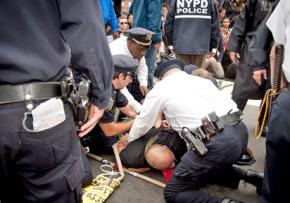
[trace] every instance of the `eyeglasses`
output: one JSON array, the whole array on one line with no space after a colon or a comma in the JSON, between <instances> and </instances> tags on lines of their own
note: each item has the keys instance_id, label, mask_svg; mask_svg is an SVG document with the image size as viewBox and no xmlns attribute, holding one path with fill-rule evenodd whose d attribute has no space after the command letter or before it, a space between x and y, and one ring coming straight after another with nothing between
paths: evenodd
<instances>
[{"instance_id":1,"label":"eyeglasses","mask_svg":"<svg viewBox=\"0 0 290 203\"><path fill-rule=\"evenodd\" d=\"M125 24L129 24L126 22L120 22L121 25Z\"/></svg>"}]
</instances>

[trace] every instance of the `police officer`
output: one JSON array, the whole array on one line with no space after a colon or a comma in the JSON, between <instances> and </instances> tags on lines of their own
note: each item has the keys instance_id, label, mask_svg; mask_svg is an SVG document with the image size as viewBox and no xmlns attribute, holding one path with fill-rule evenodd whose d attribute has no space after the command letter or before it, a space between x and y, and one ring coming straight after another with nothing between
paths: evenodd
<instances>
[{"instance_id":1,"label":"police officer","mask_svg":"<svg viewBox=\"0 0 290 203\"><path fill-rule=\"evenodd\" d=\"M101 118L99 122L91 132L87 136L82 139L83 146L88 146L91 152L97 154L108 154L112 153L112 146L117 140L117 135L125 132L129 130L133 124L133 120L131 119L121 122L116 122L114 118L117 108L123 113L131 118L134 118L135 118L137 114L129 103L127 99L120 91L122 89L132 82L132 79L135 75L136 68L138 67L138 62L129 56L123 55L114 55L113 59L115 71L112 82L112 88L110 104L106 109L104 114Z\"/></svg>"},{"instance_id":2,"label":"police officer","mask_svg":"<svg viewBox=\"0 0 290 203\"><path fill-rule=\"evenodd\" d=\"M203 67L205 62L205 57L208 53L211 56L213 56L218 48L218 46L220 39L220 26L218 14L217 9L213 0L192 1L189 3L180 3L180 1L174 0L170 1L170 6L168 15L166 19L165 28L166 37L167 37L169 45L173 46L173 49L177 59L182 60L186 64L193 64L199 67Z\"/></svg>"},{"instance_id":3,"label":"police officer","mask_svg":"<svg viewBox=\"0 0 290 203\"><path fill-rule=\"evenodd\" d=\"M70 105L64 102L69 93L69 89L65 79L69 75L68 67L71 62L77 71L86 74L92 82L92 104L89 114L89 120L81 128L80 135L86 134L97 122L109 102L111 89L110 81L113 73L112 61L104 32L96 32L103 29L102 18L95 10L90 0L81 1L77 0L56 1L52 0L42 1L28 1L22 2L15 0L2 0L0 7L0 128L0 203L13 202L81 202L81 186L84 175L84 168L81 156L81 149Z\"/></svg>"},{"instance_id":4,"label":"police officer","mask_svg":"<svg viewBox=\"0 0 290 203\"><path fill-rule=\"evenodd\" d=\"M125 87L122 91L126 97L130 98L129 91L138 102L144 99L148 91L147 86L148 68L146 64L145 57L144 57L148 48L150 47L152 40L151 40L153 32L143 28L133 28L127 31L127 36L123 36L109 44L112 55L121 54L127 55L132 57L139 61L139 65L136 71L137 77L133 81L128 87L128 91ZM140 105L130 99L129 98L129 103L132 104L135 109L139 112L140 110Z\"/></svg>"},{"instance_id":5,"label":"police officer","mask_svg":"<svg viewBox=\"0 0 290 203\"><path fill-rule=\"evenodd\" d=\"M266 141L266 154L265 177L261 199L260 203L271 203L288 201L289 197L287 187L287 185L290 181L290 173L289 175L290 166L289 145L290 147L289 136L290 127L289 122L290 117L289 102L290 98L289 87L290 76L289 72L290 66L289 50L290 46L289 41L289 30L290 24L289 18L290 6L288 1L284 0L280 0L280 1L267 22L267 25L272 33L275 42L284 46L284 61L282 67L286 77L286 80L288 84L287 89L285 89L280 93L272 107L271 116Z\"/></svg>"},{"instance_id":6,"label":"police officer","mask_svg":"<svg viewBox=\"0 0 290 203\"><path fill-rule=\"evenodd\" d=\"M166 118L174 130L181 133L181 128L186 127L191 130L195 130L202 125L203 129L208 127L203 126L202 119L207 116L212 112L215 112L217 117L211 119L212 122L216 122L217 127L219 122L223 123L225 129L217 131L215 129L216 134L209 139L204 145L208 149L207 153L202 156L195 151L191 150L187 151L182 157L165 189L164 195L166 200L170 202L229 202L229 198L223 199L213 197L203 192L198 191L200 187L210 183L217 183L234 188L238 187L240 179L258 186L259 193L262 185L262 177L251 171L245 171L239 168L232 166L242 155L246 148L248 139L248 134L246 126L239 120L240 113L237 109L236 104L229 98L224 96L214 85L211 81L198 77L186 74L183 70L184 64L178 60L171 60L160 64L155 71L155 77L162 79L148 94L146 97L140 113L136 118L128 136L128 141L130 142L138 138L150 129L157 118L159 112L163 112ZM203 130L204 135L207 132Z\"/></svg>"},{"instance_id":7,"label":"police officer","mask_svg":"<svg viewBox=\"0 0 290 203\"><path fill-rule=\"evenodd\" d=\"M232 95L232 99L236 102L239 109L243 111L247 103L248 99L260 99L264 96L265 88L264 84L259 85L253 80L252 75L252 70L248 67L249 61L248 49L253 36L256 31L258 27L266 16L269 10L272 6L275 0L250 0L246 2L245 7L237 18L234 25L229 38L228 45L227 49L230 57L233 62L239 62L239 66L237 68L233 91ZM259 51L259 56L261 53Z\"/></svg>"}]
</instances>

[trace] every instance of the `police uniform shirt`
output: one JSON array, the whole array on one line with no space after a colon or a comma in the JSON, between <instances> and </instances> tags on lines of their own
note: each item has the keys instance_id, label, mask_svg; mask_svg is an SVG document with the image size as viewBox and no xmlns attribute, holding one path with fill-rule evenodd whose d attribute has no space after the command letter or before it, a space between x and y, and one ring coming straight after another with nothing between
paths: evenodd
<instances>
[{"instance_id":1,"label":"police uniform shirt","mask_svg":"<svg viewBox=\"0 0 290 203\"><path fill-rule=\"evenodd\" d=\"M290 14L289 16L290 10L290 6L288 1L286 0L280 0L280 1L270 17L269 18L267 22L267 25L271 31L274 39L277 44L281 44L284 45L284 54L285 56L289 56L290 54ZM285 57L284 56L284 61L282 66L286 77L287 81L290 82L290 57Z\"/></svg>"},{"instance_id":2,"label":"police uniform shirt","mask_svg":"<svg viewBox=\"0 0 290 203\"><path fill-rule=\"evenodd\" d=\"M136 140L135 140L128 145L125 149L121 151L120 156L122 163L123 164L127 167L136 168L145 167L149 167L149 165L146 160L145 157L145 149L146 145L151 138L157 137L155 141L151 144L159 144L167 146L173 153L175 156L176 160L180 160L181 158L187 150L185 142L183 140L178 134L175 130L168 128L157 128L159 129L152 128L143 136Z\"/></svg>"},{"instance_id":3,"label":"police uniform shirt","mask_svg":"<svg viewBox=\"0 0 290 203\"><path fill-rule=\"evenodd\" d=\"M116 108L120 108L124 107L128 104L128 100L127 99L120 91L121 90L115 90L113 86L112 88L112 94L109 106L107 108L104 113L102 117L100 118L99 123L107 123L114 122L114 117L116 109Z\"/></svg>"},{"instance_id":4,"label":"police uniform shirt","mask_svg":"<svg viewBox=\"0 0 290 203\"><path fill-rule=\"evenodd\" d=\"M63 1L46 0L44 1L29 1L1 0L0 13L0 84L20 84L34 82L61 81L67 74L68 68L72 58L72 63L77 71L87 73L92 83L92 102L100 108L105 108L109 102L109 97L111 90L111 79L113 75L113 64L106 38L105 33L99 30L103 30L102 16L96 11L92 1L67 0ZM52 11L60 11L55 13L51 15Z\"/></svg>"},{"instance_id":5,"label":"police uniform shirt","mask_svg":"<svg viewBox=\"0 0 290 203\"><path fill-rule=\"evenodd\" d=\"M163 112L173 129L179 132L182 127L194 128L201 125L201 119L214 111L219 116L225 115L230 111L234 112L238 110L235 102L231 100L230 95L226 95L217 89L211 81L195 76L189 75L182 71L177 71L167 76L163 80L156 84L154 88L148 93L142 106L141 112L136 118L130 131L128 138L129 142L134 140L145 134L154 124L157 119L159 112Z\"/></svg>"}]
</instances>

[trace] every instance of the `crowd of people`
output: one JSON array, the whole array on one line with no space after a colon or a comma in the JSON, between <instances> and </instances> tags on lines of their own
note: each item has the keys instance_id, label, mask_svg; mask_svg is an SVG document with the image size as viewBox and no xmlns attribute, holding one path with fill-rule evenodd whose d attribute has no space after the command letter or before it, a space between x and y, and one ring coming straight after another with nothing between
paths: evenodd
<instances>
[{"instance_id":1,"label":"crowd of people","mask_svg":"<svg viewBox=\"0 0 290 203\"><path fill-rule=\"evenodd\" d=\"M82 202L82 187L89 185L93 179L90 166L82 148L87 148L94 154L113 154L112 146L116 144L123 164L129 168L146 171L151 168L162 171L172 169L173 173L167 183L164 192L166 202L180 203L187 202L237 203L241 201L225 197L218 197L199 190L206 184L217 184L236 189L241 180L254 185L262 203L287 202L287 188L284 184L290 181L289 134L289 79L289 20L290 5L284 0L132 0L129 10L118 9L117 2L109 0L76 0L24 2L13 0L1 0L0 8L0 203L19 202ZM273 103L266 126L266 156L265 173L243 169L237 165L247 150L249 136L247 128L241 118L248 99L261 99L271 86L271 77L277 77L274 82L280 91L275 91L271 99ZM234 79L232 98L223 94L219 89L217 79ZM284 61L282 77L277 76L278 61Z\"/></svg>"}]
</instances>

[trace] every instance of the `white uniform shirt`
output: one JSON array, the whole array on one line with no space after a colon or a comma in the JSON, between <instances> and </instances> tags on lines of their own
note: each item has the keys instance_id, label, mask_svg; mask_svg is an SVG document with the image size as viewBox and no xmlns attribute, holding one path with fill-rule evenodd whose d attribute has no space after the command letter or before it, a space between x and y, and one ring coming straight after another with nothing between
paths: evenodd
<instances>
[{"instance_id":1,"label":"white uniform shirt","mask_svg":"<svg viewBox=\"0 0 290 203\"><path fill-rule=\"evenodd\" d=\"M231 100L229 95L226 95L217 89L210 80L205 79L187 74L182 71L179 71L167 76L163 80L156 84L146 97L139 115L137 116L131 129L128 138L129 142L130 142L144 135L156 122L159 112L163 112L166 118L169 122L172 128L180 132L180 127L187 127L191 129L201 125L201 119L214 111L219 116L226 115L231 109L233 113L238 110L236 105L233 100Z\"/></svg>"},{"instance_id":2,"label":"white uniform shirt","mask_svg":"<svg viewBox=\"0 0 290 203\"><path fill-rule=\"evenodd\" d=\"M270 17L267 22L267 25L271 31L273 35L274 39L277 44L281 44L284 45L284 61L282 66L286 77L287 81L290 82L290 42L290 5L288 0L280 0L280 1Z\"/></svg>"}]
</instances>

